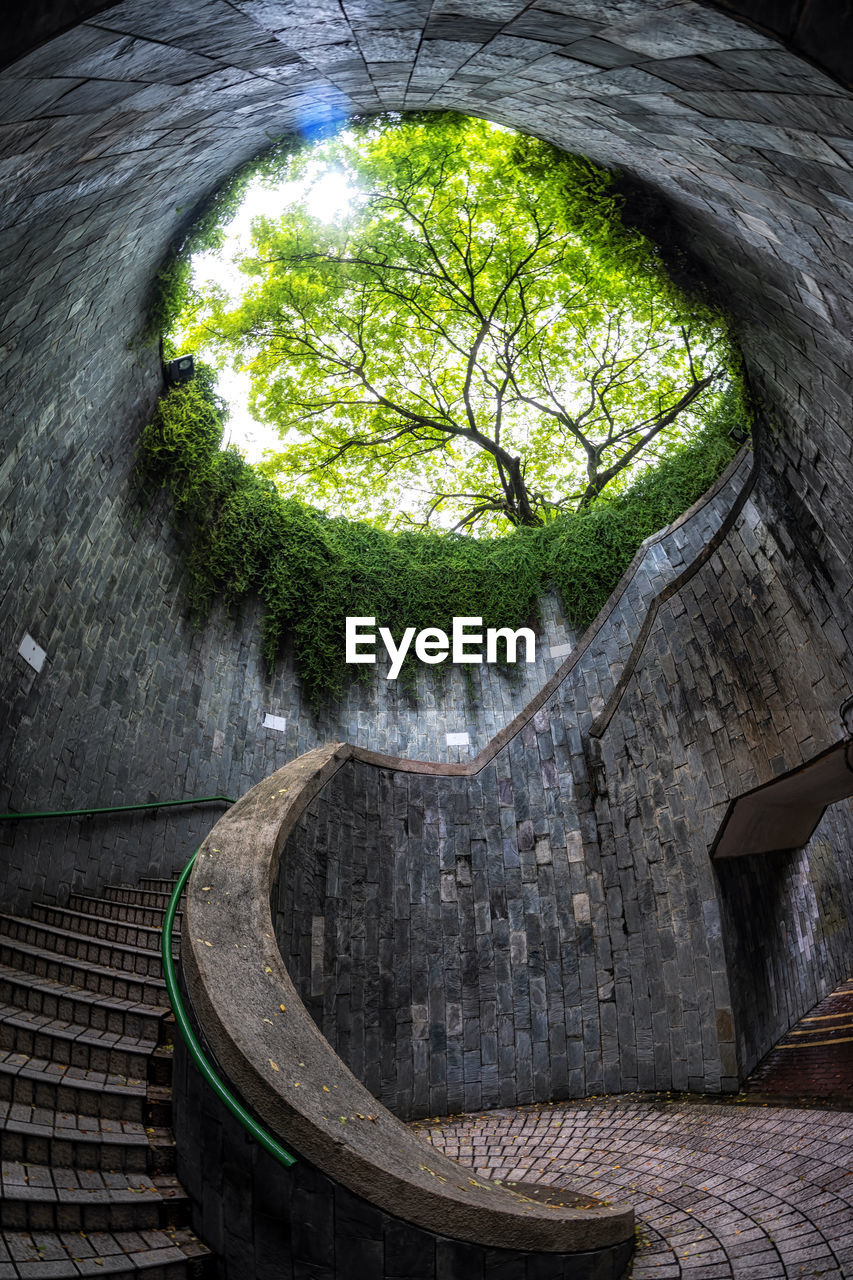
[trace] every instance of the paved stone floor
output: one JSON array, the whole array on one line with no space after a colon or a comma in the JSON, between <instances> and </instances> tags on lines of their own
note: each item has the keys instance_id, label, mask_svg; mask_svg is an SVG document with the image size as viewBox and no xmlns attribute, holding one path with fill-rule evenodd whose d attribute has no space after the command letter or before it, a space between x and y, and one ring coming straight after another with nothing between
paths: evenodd
<instances>
[{"instance_id":1,"label":"paved stone floor","mask_svg":"<svg viewBox=\"0 0 853 1280\"><path fill-rule=\"evenodd\" d=\"M853 979L848 979L797 1023L759 1065L746 1084L746 1091L766 1097L799 1097L828 1098L853 1106Z\"/></svg>"},{"instance_id":2,"label":"paved stone floor","mask_svg":"<svg viewBox=\"0 0 853 1280\"><path fill-rule=\"evenodd\" d=\"M623 1095L422 1121L414 1126L426 1142L484 1175L499 1179L530 1179L593 1192L604 1199L632 1203L638 1217L638 1245L631 1280L783 1280L818 1276L828 1280L853 1280L853 1114L850 1110L689 1101Z\"/></svg>"}]
</instances>

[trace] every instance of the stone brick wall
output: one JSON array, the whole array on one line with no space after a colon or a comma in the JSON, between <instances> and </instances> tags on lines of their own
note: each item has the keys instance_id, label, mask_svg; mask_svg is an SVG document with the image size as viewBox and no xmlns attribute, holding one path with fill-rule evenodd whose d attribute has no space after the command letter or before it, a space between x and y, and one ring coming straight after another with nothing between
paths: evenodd
<instances>
[{"instance_id":1,"label":"stone brick wall","mask_svg":"<svg viewBox=\"0 0 853 1280\"><path fill-rule=\"evenodd\" d=\"M6 764L0 807L14 810L71 808L216 795L236 797L289 760L323 742L348 741L386 754L455 761L471 758L524 707L565 659L550 653L573 643L555 596L543 599L535 665L522 662L507 676L494 666L472 667L472 693L457 666L440 682L424 667L415 697L380 674L368 684L353 683L339 704L316 716L305 698L291 659L287 656L270 679L260 656L260 610L250 606L235 620L216 615L202 633L186 621L178 556L161 513L158 530L125 500L112 523L108 561L80 567L80 577L13 634L28 630L49 653L44 669L38 675L15 653L6 687L12 704L3 736ZM44 897L64 899L70 891L92 891L105 882L134 881L143 874L176 874L216 818L216 806L191 810L0 825L3 899L18 910ZM468 746L448 745L447 734L468 733ZM266 727L269 715L285 727Z\"/></svg>"},{"instance_id":2,"label":"stone brick wall","mask_svg":"<svg viewBox=\"0 0 853 1280\"><path fill-rule=\"evenodd\" d=\"M853 942L850 884L853 873L853 815L847 803L834 807L807 849L790 858L769 855L710 866L707 855L731 797L783 773L815 755L842 736L838 710L850 687L844 651L808 566L762 517L763 486L711 561L660 610L642 656L600 747L605 787L595 806L608 903L622 907L637 895L642 914L635 918L650 990L656 989L663 1010L654 1041L669 1040L680 1061L675 1087L697 1087L696 1065L703 1059L714 1019L726 1031L726 986L735 1020L740 1074L744 1076L786 1028L848 973ZM692 1001L678 1015L668 995L677 975L692 970L699 976ZM625 1013L637 988L638 959L628 946L622 961L631 971L622 996ZM834 900L827 925L826 883L846 885ZM732 1058L727 1056L723 1076L732 1074Z\"/></svg>"},{"instance_id":3,"label":"stone brick wall","mask_svg":"<svg viewBox=\"0 0 853 1280\"><path fill-rule=\"evenodd\" d=\"M730 983L742 1075L746 1075L803 1014L825 997L850 971L853 930L853 820L850 800L831 806L807 848L795 852L723 861L716 868L723 922L728 949Z\"/></svg>"},{"instance_id":4,"label":"stone brick wall","mask_svg":"<svg viewBox=\"0 0 853 1280\"><path fill-rule=\"evenodd\" d=\"M713 7L748 21L759 29L778 36L788 48L796 51L843 83L850 85L853 62L853 23L849 12L841 11L829 0L724 0L712 0Z\"/></svg>"},{"instance_id":5,"label":"stone brick wall","mask_svg":"<svg viewBox=\"0 0 853 1280\"><path fill-rule=\"evenodd\" d=\"M278 951L271 920L269 889L288 833L327 782L343 769L350 777L365 753L343 743L312 750L263 781L220 820L205 841L187 888L181 932L181 968L189 1007L210 1054L253 1113L299 1160L283 1175L225 1119L215 1096L186 1071L181 1049L175 1092L182 1155L207 1238L222 1252L231 1276L256 1275L254 1254L263 1255L264 1275L278 1262L284 1275L336 1276L367 1273L379 1280L404 1280L403 1249L417 1260L413 1272L442 1280L506 1274L510 1280L620 1280L634 1243L635 1214L615 1197L602 1202L582 1189L560 1189L553 1203L533 1205L525 1186L509 1188L481 1182L435 1153L359 1084L318 1030L298 998ZM339 815L347 827L352 804Z\"/></svg>"},{"instance_id":6,"label":"stone brick wall","mask_svg":"<svg viewBox=\"0 0 853 1280\"><path fill-rule=\"evenodd\" d=\"M627 663L652 600L703 548L745 482L746 459L713 501L653 546L594 638L535 716L473 777L430 776L356 763L328 783L288 842L275 895L281 951L304 1001L328 1040L377 1097L402 1117L636 1089L730 1090L787 1026L845 974L851 952L852 895L828 895L829 878L853 880L853 815L841 805L797 859L798 874L771 893L778 861L749 859L749 868L711 867L708 852L731 797L796 765L840 735L837 712L847 681L822 627L791 622L800 592L811 591L804 565L788 585L777 570L781 552L750 498L716 553L659 609L633 670ZM587 731L617 684L625 690L610 722L593 748ZM773 1018L758 1010L774 983Z\"/></svg>"},{"instance_id":7,"label":"stone brick wall","mask_svg":"<svg viewBox=\"0 0 853 1280\"><path fill-rule=\"evenodd\" d=\"M175 547L162 524L138 521L127 491L133 442L156 397L159 377L154 346L140 337L143 307L157 263L200 199L273 133L301 132L337 111L451 106L525 127L626 171L669 202L680 235L721 288L746 346L752 376L771 406L776 428L763 510L781 545L795 544L820 595L818 616L848 653L851 584L844 532L849 501L850 277L846 247L851 178L848 97L839 85L762 33L711 10L634 2L609 10L571 2L559 12L512 3L495 12L470 4L463 17L410 9L390 37L366 14L313 26L278 7L200 3L83 5L52 4L29 46L57 27L61 34L20 57L0 78L3 137L0 173L7 196L0 219L0 265L4 302L0 361L5 447L0 476L5 521L0 529L0 750L5 761L0 794L2 807L35 808L240 789L314 739L284 672L271 685L258 670L251 643L254 619L193 633L183 618ZM24 906L32 891L63 895L69 885L174 866L170 846L190 845L203 825L193 817L137 852L122 827L0 832L11 900ZM354 702L315 733L352 738L394 751L434 756L442 727L459 728L459 690L431 730L398 727L371 702ZM25 630L47 650L48 662L36 678L16 655ZM483 713L480 742L519 707L502 687L498 709ZM291 721L284 740L256 729L261 713L283 711ZM792 7L782 36L795 42L809 25Z\"/></svg>"}]
</instances>

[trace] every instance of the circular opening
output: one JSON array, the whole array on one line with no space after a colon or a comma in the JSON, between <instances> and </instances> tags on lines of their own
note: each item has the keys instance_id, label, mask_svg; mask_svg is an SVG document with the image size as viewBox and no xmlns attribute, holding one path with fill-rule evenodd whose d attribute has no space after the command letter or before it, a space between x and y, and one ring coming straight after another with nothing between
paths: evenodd
<instances>
[{"instance_id":1,"label":"circular opening","mask_svg":"<svg viewBox=\"0 0 853 1280\"><path fill-rule=\"evenodd\" d=\"M707 489L736 450L729 429L742 422L743 408L724 320L700 295L688 296L670 283L654 245L622 223L615 176L535 139L470 118L447 114L354 120L340 135L296 152L280 147L231 184L167 276L170 356L187 347L200 356L193 383L171 389L141 444L143 484L167 483L190 533L193 603L200 614L219 593L230 603L255 590L267 604L266 657L272 662L285 632L296 634L297 659L309 685L333 694L344 678L344 619L359 616L445 633L453 616L480 616L485 626L515 626L535 617L538 598L556 587L574 629L590 624L643 539L677 516ZM250 412L277 441L252 463L235 440L219 449L225 410L219 394L235 374L248 384ZM419 661L438 664L445 655L425 644Z\"/></svg>"}]
</instances>

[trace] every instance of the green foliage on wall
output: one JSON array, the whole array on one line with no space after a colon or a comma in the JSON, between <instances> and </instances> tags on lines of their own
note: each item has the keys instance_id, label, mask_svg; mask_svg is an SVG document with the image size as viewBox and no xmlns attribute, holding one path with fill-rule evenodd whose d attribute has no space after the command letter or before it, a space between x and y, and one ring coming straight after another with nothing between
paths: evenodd
<instances>
[{"instance_id":1,"label":"green foliage on wall","mask_svg":"<svg viewBox=\"0 0 853 1280\"><path fill-rule=\"evenodd\" d=\"M452 616L482 616L485 626L520 626L536 619L538 599L552 586L559 591L571 623L580 629L591 624L644 538L672 521L703 494L735 453L727 429L744 421L743 408L732 392L702 433L618 495L534 529L521 528L494 540L431 532L392 533L361 522L331 516L284 495L234 450L220 450L224 411L213 390L213 373L202 365L192 383L168 391L140 440L137 473L142 493L150 500L163 486L169 491L188 554L190 607L199 624L219 597L230 610L255 593L265 605L263 653L271 669L290 636L299 672L314 707L336 697L353 675L369 680L377 668L345 665L344 626L347 615L373 616L399 639L405 626L451 628Z\"/></svg>"}]
</instances>

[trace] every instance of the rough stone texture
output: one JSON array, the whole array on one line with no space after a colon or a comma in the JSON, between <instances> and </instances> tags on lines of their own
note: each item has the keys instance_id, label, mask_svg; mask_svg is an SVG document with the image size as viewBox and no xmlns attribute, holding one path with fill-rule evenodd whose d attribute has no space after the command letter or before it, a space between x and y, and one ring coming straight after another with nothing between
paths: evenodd
<instances>
[{"instance_id":1,"label":"rough stone texture","mask_svg":"<svg viewBox=\"0 0 853 1280\"><path fill-rule=\"evenodd\" d=\"M657 1046L669 1036L681 1061L673 1087L699 1088L696 1066L706 1051L708 1029L715 1019L726 1028L726 969L738 1040L740 1074L745 1075L789 1025L847 974L853 942L850 883L853 866L853 813L848 801L834 806L806 849L793 858L776 855L710 866L707 855L732 795L773 778L814 755L842 736L838 709L850 686L832 618L822 615L819 592L750 499L739 522L709 563L660 609L643 655L600 748L606 792L595 801L605 897L624 906L637 894L633 929L642 935L642 947L622 947L621 1016L629 1013L640 961L662 1000L678 974L693 965L702 971L693 1008L678 1018L669 1002L653 1037ZM674 907L672 924L662 927L660 908L667 899ZM648 1071L638 1077L639 1087L662 1087ZM734 1076L731 1057L722 1062L722 1077ZM830 901L828 885L839 886Z\"/></svg>"},{"instance_id":2,"label":"rough stone texture","mask_svg":"<svg viewBox=\"0 0 853 1280\"><path fill-rule=\"evenodd\" d=\"M633 1246L634 1214L620 1205L570 1197L543 1205L531 1196L463 1176L456 1165L437 1156L427 1160L412 1133L372 1097L325 1041L299 1000L275 942L268 891L289 833L311 802L340 770L352 775L355 748L334 744L303 755L257 785L223 817L204 842L187 885L182 928L182 967L189 1002L210 1052L232 1087L266 1129L282 1138L301 1161L289 1181L302 1186L302 1163L326 1175L312 1194L326 1219L322 1232L330 1274L346 1270L347 1238L363 1233L365 1217L375 1224L377 1277L395 1270L384 1254L384 1238L391 1229L436 1242L436 1275L441 1274L439 1237L466 1243L453 1249L471 1257L472 1270L487 1269L492 1250L503 1250L510 1275L571 1275L576 1263L580 1276L618 1274ZM194 1176L201 1205L208 1199L228 1216L221 1173L198 1167ZM285 1267L303 1262L286 1224L276 1240ZM245 1180L246 1217L252 1225L264 1210ZM202 1114L217 1115L219 1104L203 1089L200 1103ZM245 1257L239 1270L226 1244L236 1274L254 1274L253 1258ZM295 1229L300 1213L296 1203L285 1216ZM363 1196L347 1216L341 1206ZM329 1180L350 1190L350 1201L333 1186ZM179 1089L179 1109L189 1100Z\"/></svg>"},{"instance_id":3,"label":"rough stone texture","mask_svg":"<svg viewBox=\"0 0 853 1280\"><path fill-rule=\"evenodd\" d=\"M835 701L850 685L850 351L849 214L853 183L848 92L764 33L699 6L640 2L467 5L462 14L421 3L396 10L392 29L378 12L206 1L163 5L117 4L23 56L0 81L6 202L0 227L5 435L0 644L5 801L21 808L160 794L238 790L338 725L288 741L255 737L261 710L282 710L302 727L307 718L261 679L246 631L223 622L198 635L183 622L173 542L157 520L136 522L128 487L133 439L154 402L159 376L154 348L140 338L142 308L155 264L198 200L273 132L306 132L352 109L451 106L522 127L615 165L670 203L670 231L692 249L729 303L755 386L767 401L767 467L750 518L703 573L704 593L666 604L621 711L602 740L604 781L639 810L627 822L599 795L595 836L576 719L550 718L552 748L570 741L586 875L573 906L590 935L580 981L581 1007L592 1010L582 1087L616 1078L645 1084L671 1071L653 1060L651 1006L660 1010L662 965L701 969L702 1009L674 1009L679 1073L706 1081L734 1079L726 1021L715 883L701 858L725 791L797 763L835 735ZM148 850L130 855L126 827L29 836L5 830L12 895L68 891L146 859L167 871L202 823L175 824L174 849L153 823ZM661 895L679 926L663 958L645 913ZM762 618L750 599L767 601L773 624L764 631L781 695L762 690L766 659L755 651ZM25 629L48 651L46 670L34 678L14 652ZM707 612L734 617L725 669ZM653 813L676 824L657 862ZM812 18L792 8L783 36L797 42ZM712 998L722 1015L722 1042L703 1038ZM674 652L689 660L668 686L665 659ZM736 924L726 917L725 940L737 968ZM657 892L669 859L678 860L678 875ZM794 1011L812 979L795 977ZM647 762L616 753L633 742ZM683 710L666 706L683 685ZM656 801L672 774L672 799Z\"/></svg>"},{"instance_id":4,"label":"rough stone texture","mask_svg":"<svg viewBox=\"0 0 853 1280\"><path fill-rule=\"evenodd\" d=\"M636 1089L731 1090L784 1029L847 972L853 920L849 891L831 896L825 881L851 877L851 806L837 806L798 858L798 877L778 891L778 859L750 859L752 873L720 866L720 893L707 853L730 798L826 747L845 681L820 628L791 628L792 601L771 566L777 550L750 500L716 555L661 608L614 717L598 743L585 734L621 676L651 600L704 546L745 481L746 459L714 500L652 547L595 637L542 708L474 777L425 776L357 762L328 783L290 839L275 900L283 955L301 996L325 1034L356 1075L399 1116L410 1116ZM793 638L782 647L770 638L784 627Z\"/></svg>"},{"instance_id":5,"label":"rough stone texture","mask_svg":"<svg viewBox=\"0 0 853 1280\"><path fill-rule=\"evenodd\" d=\"M535 724L491 765L487 803L509 831L485 836L478 858L506 838L506 869L534 908L523 922L496 903L520 975L507 1054L521 1065L515 1089L536 1089L542 1061L538 995L549 990L550 937L575 939L559 955L566 1040L548 1043L550 1084L573 1091L684 1082L722 1088L742 1069L822 989L850 937L822 887L848 876L851 814L840 807L802 858L711 870L706 852L727 796L794 766L837 736L836 705L851 686L851 381L853 138L848 91L767 33L703 6L659 0L562 0L396 4L389 17L379 6L298 5L281 0L131 0L100 11L56 0L44 22L69 28L14 63L0 79L0 275L3 287L0 350L4 451L0 467L0 749L6 759L0 803L22 809L240 789L340 726L310 726L281 686L265 684L249 641L257 621L217 622L200 635L184 623L175 548L161 514L138 523L128 488L133 443L156 398L160 375L153 343L141 339L143 306L155 268L195 205L272 134L309 132L352 110L450 106L520 127L615 166L670 207L664 234L691 249L730 309L754 386L765 402L766 470L744 519L695 582L659 609L650 640L603 738L585 754L581 729L614 674L606 663L556 694ZM184 858L207 814L168 828L159 822L1 832L8 893L22 902L154 866L166 873ZM743 0L738 10L837 71L852 65L837 6ZM576 795L563 828L566 855L557 932L537 940L539 884L550 887L547 861L536 861L537 822L570 779ZM461 1061L465 1085L492 1069L487 1031ZM46 670L35 677L15 654L25 629L48 651ZM283 712L299 726L295 742L257 734L264 711ZM458 955L459 888L441 920ZM412 755L434 754L414 730L401 732ZM425 779L412 811L425 813L435 780ZM794 878L802 951L785 877ZM746 889L766 926L759 944ZM447 1031L447 1009L436 1002L434 1025ZM545 978L529 960L538 946Z\"/></svg>"},{"instance_id":6,"label":"rough stone texture","mask_svg":"<svg viewBox=\"0 0 853 1280\"><path fill-rule=\"evenodd\" d=\"M801 54L849 86L853 64L853 28L850 9L841 10L830 0L716 0L713 7L745 19L762 30L780 37L787 47Z\"/></svg>"},{"instance_id":7,"label":"rough stone texture","mask_svg":"<svg viewBox=\"0 0 853 1280\"><path fill-rule=\"evenodd\" d=\"M730 954L730 975L742 1073L746 1075L798 1018L824 997L851 968L853 905L853 867L849 858L839 858L836 851L850 849L853 824L850 800L831 806L806 849L762 858L754 856L718 865L716 869Z\"/></svg>"},{"instance_id":8,"label":"rough stone texture","mask_svg":"<svg viewBox=\"0 0 853 1280\"><path fill-rule=\"evenodd\" d=\"M346 740L382 753L456 762L471 758L522 709L565 660L550 655L550 647L573 643L556 596L543 598L535 664L520 663L506 675L495 666L472 667L472 694L457 666L439 683L426 667L419 673L416 698L383 677L386 665L369 685L354 681L338 705L314 716L289 657L269 679L260 656L260 608L248 607L240 619L215 618L203 634L196 633L183 615L181 586L164 542L143 572L154 571L146 594L132 571L114 583L116 620L103 652L79 655L90 666L77 677L62 675L56 615L50 612L37 630L49 659L39 676L16 653L12 683L21 687L4 735L8 753L3 809L75 808L209 795L237 796L289 760L326 741ZM198 809L39 823L0 823L5 899L19 910L46 894L64 900L70 891L94 891L104 882L178 872L222 810L209 804ZM104 587L91 568L92 590L80 592L64 643L73 643L105 623L99 616ZM469 746L447 746L447 733L468 732ZM286 720L285 731L264 726L267 714ZM160 575L171 575L167 596L157 584ZM128 507L124 517L130 525L140 517ZM132 632L125 618L135 605Z\"/></svg>"}]
</instances>

